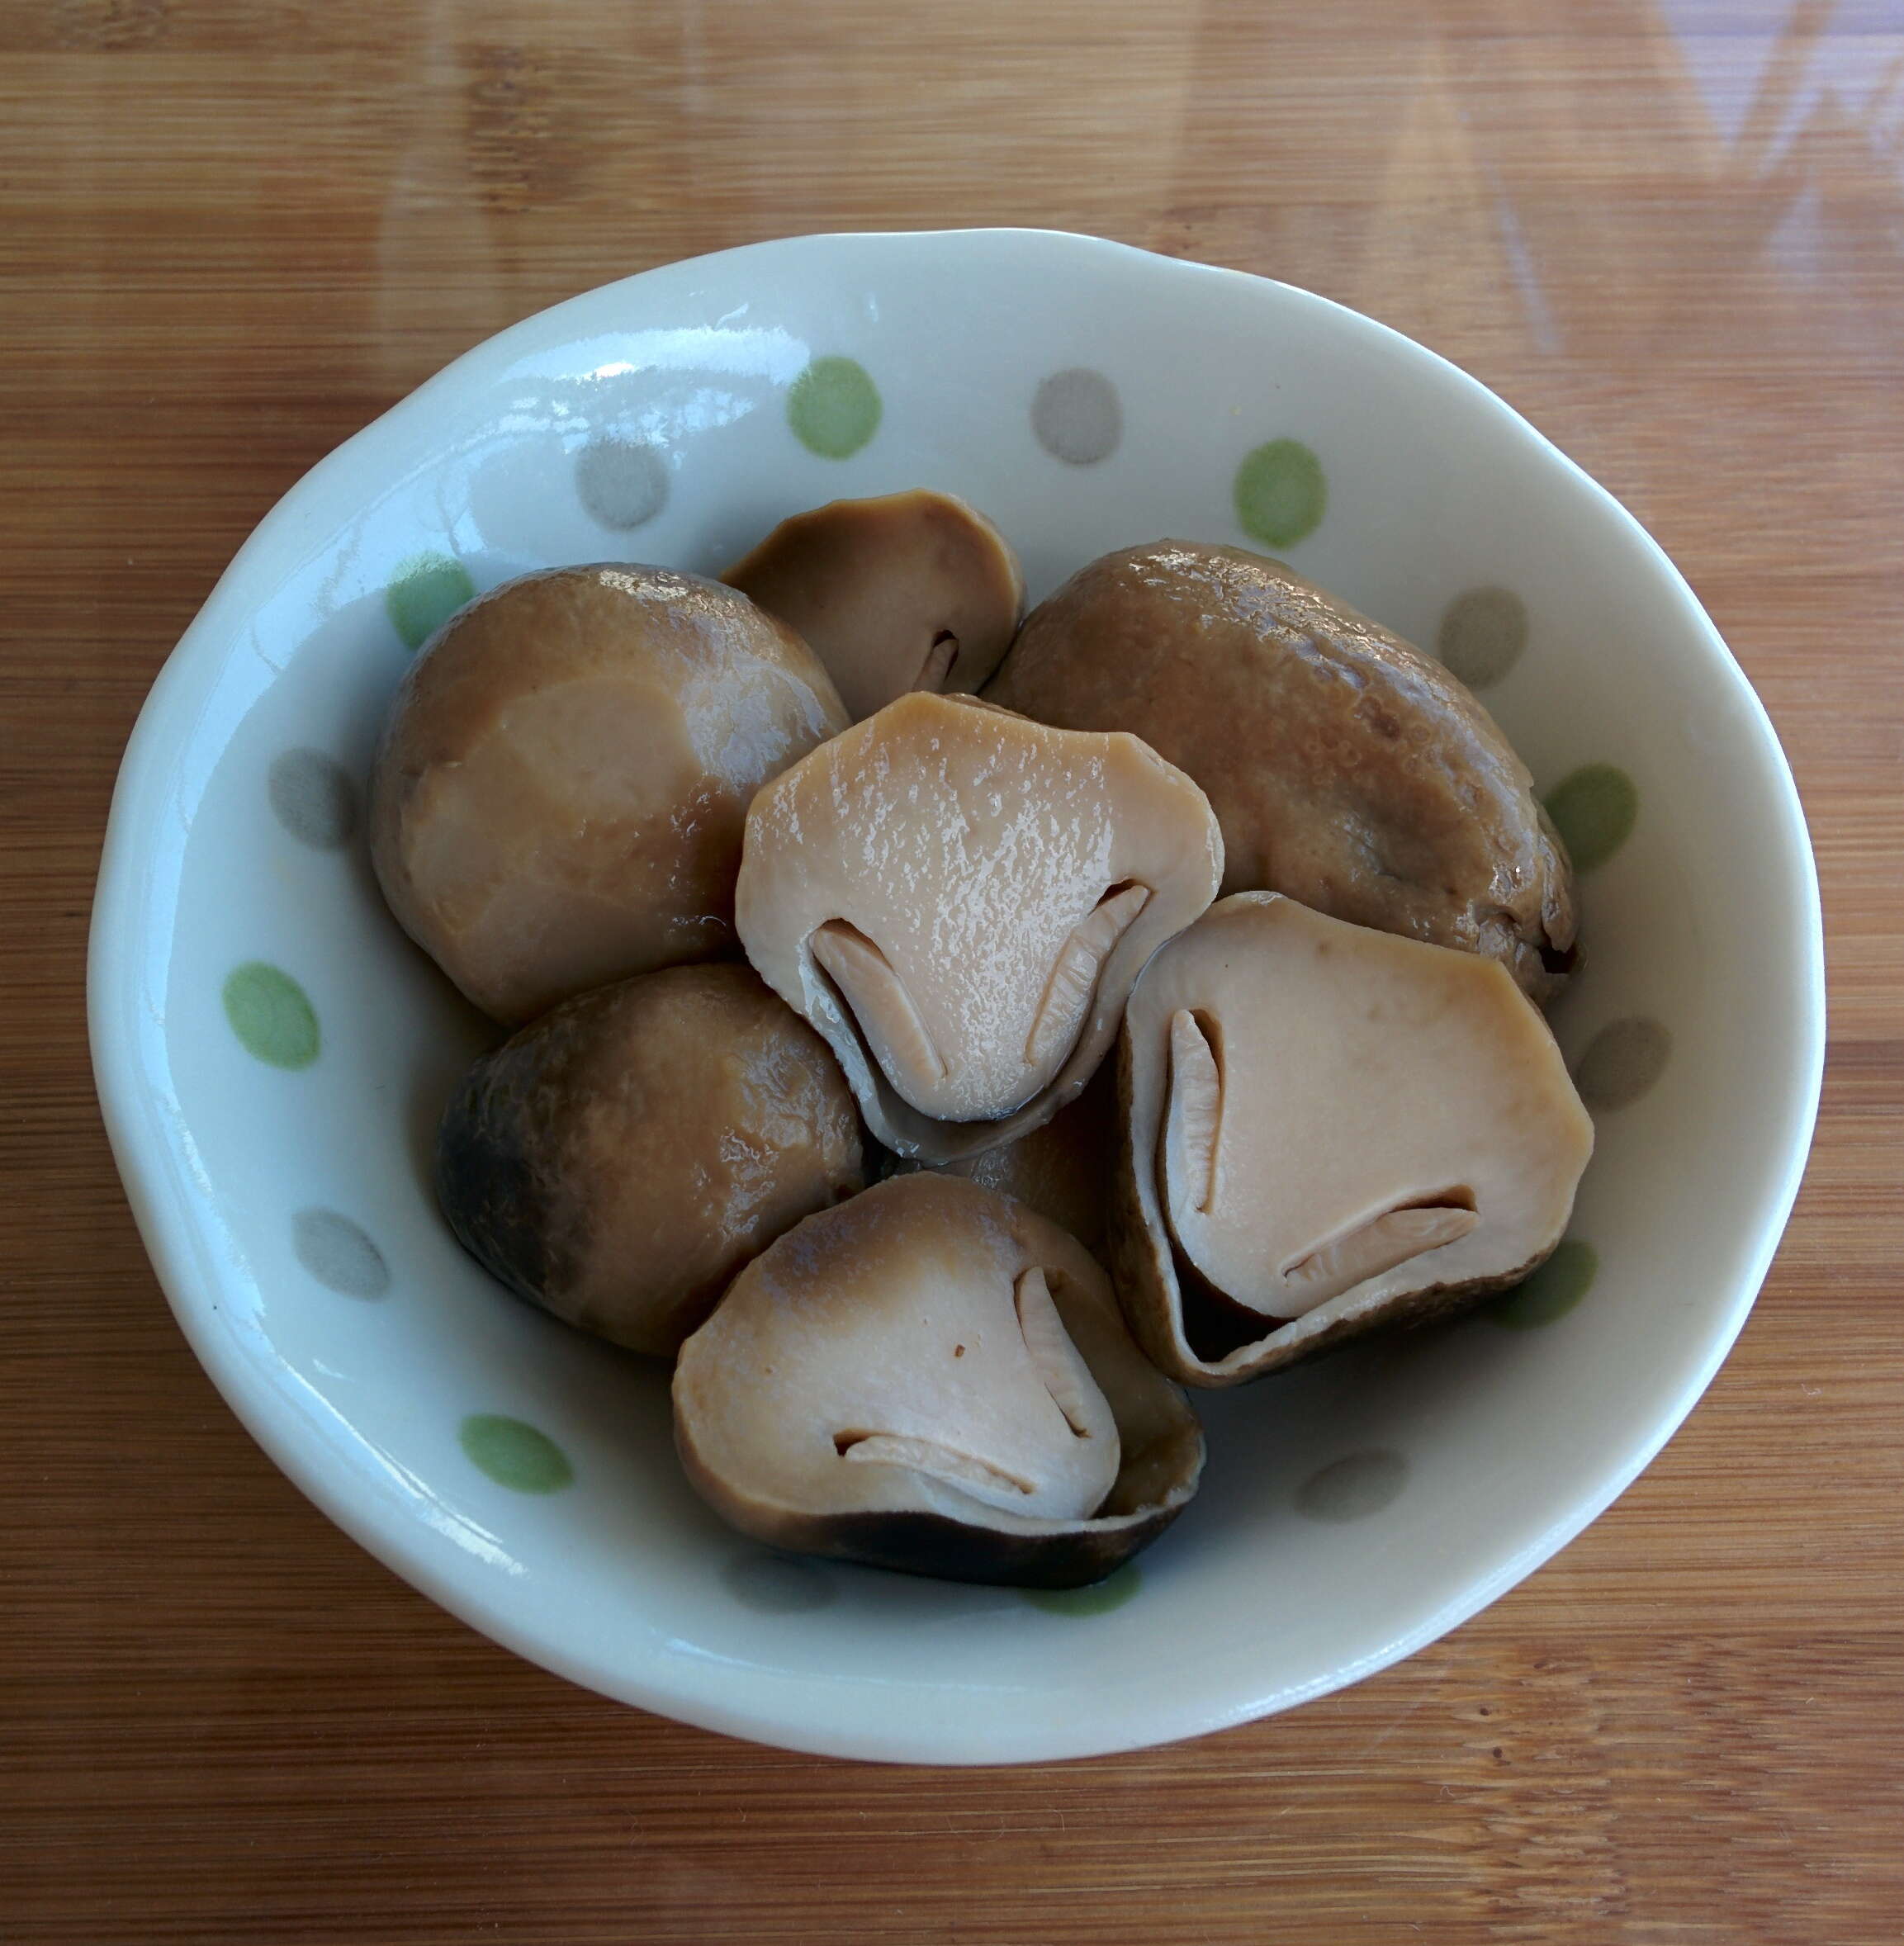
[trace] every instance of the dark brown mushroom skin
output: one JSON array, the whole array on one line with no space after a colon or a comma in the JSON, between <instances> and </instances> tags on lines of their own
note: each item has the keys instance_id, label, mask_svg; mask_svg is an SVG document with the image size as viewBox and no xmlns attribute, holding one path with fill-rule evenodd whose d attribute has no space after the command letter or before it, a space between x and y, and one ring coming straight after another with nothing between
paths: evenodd
<instances>
[{"instance_id":1,"label":"dark brown mushroom skin","mask_svg":"<svg viewBox=\"0 0 1904 1946\"><path fill-rule=\"evenodd\" d=\"M669 1357L706 1316L738 1269L803 1217L856 1193L864 1181L860 1127L851 1097L826 1044L745 966L724 964L664 969L571 999L474 1063L444 1110L435 1154L438 1200L459 1242L509 1289L567 1321L644 1354Z\"/></svg>"},{"instance_id":2,"label":"dark brown mushroom skin","mask_svg":"<svg viewBox=\"0 0 1904 1946\"><path fill-rule=\"evenodd\" d=\"M943 1172L963 1177L1018 1202L1070 1233L1094 1254L1101 1253L1111 1207L1118 1127L1115 1059L1101 1066L1080 1095L1042 1125L1011 1141L941 1166ZM870 1172L879 1179L915 1171L926 1166L871 1143Z\"/></svg>"},{"instance_id":3,"label":"dark brown mushroom skin","mask_svg":"<svg viewBox=\"0 0 1904 1946\"><path fill-rule=\"evenodd\" d=\"M386 902L400 924L476 1006L505 1025L519 1025L567 997L637 973L733 954L732 901L746 812L758 787L847 724L826 672L794 631L721 584L665 568L601 562L523 575L459 610L419 651L395 696L373 768L367 821L372 863Z\"/></svg>"},{"instance_id":4,"label":"dark brown mushroom skin","mask_svg":"<svg viewBox=\"0 0 1904 1946\"><path fill-rule=\"evenodd\" d=\"M1058 727L1134 732L1204 788L1220 821L1226 853L1223 891L1276 890L1332 916L1502 960L1528 996L1543 1004L1556 996L1573 964L1575 926L1571 866L1523 767L1482 705L1440 664L1276 561L1237 547L1166 540L1108 555L1085 567L1029 616L985 696Z\"/></svg>"}]
</instances>

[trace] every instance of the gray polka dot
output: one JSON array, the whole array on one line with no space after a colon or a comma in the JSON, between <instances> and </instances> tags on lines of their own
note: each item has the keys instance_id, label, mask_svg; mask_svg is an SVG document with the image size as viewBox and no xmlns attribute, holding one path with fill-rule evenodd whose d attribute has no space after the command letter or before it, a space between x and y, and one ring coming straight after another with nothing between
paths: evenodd
<instances>
[{"instance_id":1,"label":"gray polka dot","mask_svg":"<svg viewBox=\"0 0 1904 1946\"><path fill-rule=\"evenodd\" d=\"M340 765L319 750L300 747L284 751L272 763L268 780L269 803L280 825L294 838L316 849L335 850L348 843L356 827L357 793L353 781Z\"/></svg>"},{"instance_id":2,"label":"gray polka dot","mask_svg":"<svg viewBox=\"0 0 1904 1946\"><path fill-rule=\"evenodd\" d=\"M1576 1066L1575 1079L1582 1099L1590 1109L1613 1110L1629 1106L1649 1091L1659 1079L1670 1060L1672 1042L1669 1029L1655 1020L1631 1016L1610 1022L1596 1034Z\"/></svg>"},{"instance_id":3,"label":"gray polka dot","mask_svg":"<svg viewBox=\"0 0 1904 1946\"><path fill-rule=\"evenodd\" d=\"M391 1275L379 1248L359 1226L335 1211L315 1209L299 1212L293 1220L293 1248L301 1263L319 1282L343 1295L367 1300L383 1298L391 1286Z\"/></svg>"},{"instance_id":4,"label":"gray polka dot","mask_svg":"<svg viewBox=\"0 0 1904 1946\"><path fill-rule=\"evenodd\" d=\"M1030 413L1034 433L1040 445L1054 457L1071 465L1087 465L1102 461L1115 449L1121 434L1121 410L1118 395L1111 382L1099 372L1077 367L1047 376L1037 388Z\"/></svg>"},{"instance_id":5,"label":"gray polka dot","mask_svg":"<svg viewBox=\"0 0 1904 1946\"><path fill-rule=\"evenodd\" d=\"M599 525L613 530L628 530L641 526L661 513L668 495L667 468L661 453L650 443L605 438L592 442L580 452L575 463L576 490L585 509Z\"/></svg>"},{"instance_id":6,"label":"gray polka dot","mask_svg":"<svg viewBox=\"0 0 1904 1946\"><path fill-rule=\"evenodd\" d=\"M765 1614L789 1614L813 1612L832 1604L838 1593L831 1577L818 1567L806 1561L767 1552L750 1551L735 1556L723 1570L722 1578L731 1593L746 1607Z\"/></svg>"},{"instance_id":7,"label":"gray polka dot","mask_svg":"<svg viewBox=\"0 0 1904 1946\"><path fill-rule=\"evenodd\" d=\"M1349 1522L1372 1516L1387 1508L1401 1493L1408 1475L1408 1463L1400 1453L1373 1450L1351 1454L1319 1470L1304 1481L1295 1497L1297 1510L1314 1519L1333 1522Z\"/></svg>"},{"instance_id":8,"label":"gray polka dot","mask_svg":"<svg viewBox=\"0 0 1904 1946\"><path fill-rule=\"evenodd\" d=\"M1501 680L1518 662L1527 645L1530 625L1525 604L1513 591L1496 585L1472 589L1456 597L1441 618L1436 649L1440 660L1459 679L1472 689L1481 689Z\"/></svg>"}]
</instances>

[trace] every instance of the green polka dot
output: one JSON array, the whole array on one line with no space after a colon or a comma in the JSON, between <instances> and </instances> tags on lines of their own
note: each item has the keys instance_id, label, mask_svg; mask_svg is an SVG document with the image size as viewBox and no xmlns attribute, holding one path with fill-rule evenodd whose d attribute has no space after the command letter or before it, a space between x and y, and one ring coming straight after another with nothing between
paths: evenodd
<instances>
[{"instance_id":1,"label":"green polka dot","mask_svg":"<svg viewBox=\"0 0 1904 1946\"><path fill-rule=\"evenodd\" d=\"M267 963L251 961L230 973L223 987L223 1006L233 1030L244 1047L258 1059L282 1068L296 1070L309 1067L318 1057L320 1042L318 1019L303 990L290 976Z\"/></svg>"},{"instance_id":2,"label":"green polka dot","mask_svg":"<svg viewBox=\"0 0 1904 1946\"><path fill-rule=\"evenodd\" d=\"M1095 1584L1075 1589L1025 1590L1025 1597L1034 1606L1054 1614L1081 1617L1101 1615L1123 1607L1139 1592L1142 1584L1141 1571L1134 1562L1128 1562Z\"/></svg>"},{"instance_id":3,"label":"green polka dot","mask_svg":"<svg viewBox=\"0 0 1904 1946\"><path fill-rule=\"evenodd\" d=\"M1636 787L1626 772L1607 763L1585 765L1566 776L1545 797L1545 807L1562 838L1576 873L1585 874L1604 864L1618 850L1632 833L1639 812L1639 796Z\"/></svg>"},{"instance_id":4,"label":"green polka dot","mask_svg":"<svg viewBox=\"0 0 1904 1946\"><path fill-rule=\"evenodd\" d=\"M439 553L422 553L410 558L399 565L386 594L386 611L401 640L412 651L420 647L450 616L475 597L476 589L466 567L452 557Z\"/></svg>"},{"instance_id":5,"label":"green polka dot","mask_svg":"<svg viewBox=\"0 0 1904 1946\"><path fill-rule=\"evenodd\" d=\"M1590 1245L1575 1239L1564 1239L1547 1260L1527 1278L1485 1307L1487 1314L1498 1325L1517 1330L1537 1328L1556 1321L1574 1309L1594 1284L1599 1266L1597 1253Z\"/></svg>"},{"instance_id":6,"label":"green polka dot","mask_svg":"<svg viewBox=\"0 0 1904 1946\"><path fill-rule=\"evenodd\" d=\"M864 367L849 357L831 356L813 359L794 381L789 393L787 413L789 426L801 443L817 456L843 460L860 450L872 439L880 423L883 408L879 391Z\"/></svg>"},{"instance_id":7,"label":"green polka dot","mask_svg":"<svg viewBox=\"0 0 1904 1946\"><path fill-rule=\"evenodd\" d=\"M1244 458L1234 478L1234 499L1238 521L1248 534L1272 547L1284 547L1304 538L1319 525L1326 509L1327 490L1322 466L1312 449L1297 440L1284 438L1258 446Z\"/></svg>"},{"instance_id":8,"label":"green polka dot","mask_svg":"<svg viewBox=\"0 0 1904 1946\"><path fill-rule=\"evenodd\" d=\"M562 1449L541 1431L519 1419L503 1415L481 1413L465 1418L460 1429L460 1441L466 1455L484 1473L500 1484L521 1493L550 1494L566 1487L574 1480L574 1470Z\"/></svg>"}]
</instances>

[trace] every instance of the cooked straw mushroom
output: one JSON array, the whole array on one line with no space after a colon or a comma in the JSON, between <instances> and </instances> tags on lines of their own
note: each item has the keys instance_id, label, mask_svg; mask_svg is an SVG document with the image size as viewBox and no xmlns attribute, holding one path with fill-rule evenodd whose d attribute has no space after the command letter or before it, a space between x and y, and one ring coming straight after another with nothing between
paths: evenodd
<instances>
[{"instance_id":1,"label":"cooked straw mushroom","mask_svg":"<svg viewBox=\"0 0 1904 1946\"><path fill-rule=\"evenodd\" d=\"M1073 1238L1020 1206L965 1181L923 1172L891 1180L800 1224L742 1271L713 1316L683 1347L673 1381L676 1443L690 1481L717 1511L741 1530L774 1546L949 1579L1063 1588L1096 1580L1161 1533L1194 1494L1203 1463L1202 1435L1182 1394L1147 1361L1129 1336L1103 1271Z\"/></svg>"},{"instance_id":2,"label":"cooked straw mushroom","mask_svg":"<svg viewBox=\"0 0 1904 1946\"><path fill-rule=\"evenodd\" d=\"M757 787L846 723L826 671L792 630L722 585L656 567L606 564L529 575L501 586L457 613L424 649L399 690L375 765L369 812L373 864L397 921L476 1005L503 1023L517 1025L568 996L635 973L718 956L732 947L732 901L746 808Z\"/></svg>"},{"instance_id":3,"label":"cooked straw mushroom","mask_svg":"<svg viewBox=\"0 0 1904 1946\"><path fill-rule=\"evenodd\" d=\"M1045 1123L1015 1139L940 1166L945 1173L962 1177L1020 1203L1063 1229L1094 1252L1104 1240L1110 1204L1118 1129L1115 1063L1106 1059L1080 1095ZM926 1165L888 1154L883 1160L886 1175L909 1173Z\"/></svg>"},{"instance_id":4,"label":"cooked straw mushroom","mask_svg":"<svg viewBox=\"0 0 1904 1946\"><path fill-rule=\"evenodd\" d=\"M762 790L749 813L735 912L746 954L769 983L828 1039L874 1134L898 1153L944 1162L1012 1139L1046 1120L1082 1089L1111 1045L1130 984L1152 952L1205 908L1221 873L1220 838L1202 793L1135 738L1054 731L968 698L910 694L827 743Z\"/></svg>"},{"instance_id":5,"label":"cooked straw mushroom","mask_svg":"<svg viewBox=\"0 0 1904 1946\"><path fill-rule=\"evenodd\" d=\"M1558 991L1574 961L1575 918L1571 865L1522 765L1485 708L1445 667L1278 562L1237 548L1167 540L1107 556L1086 567L1031 614L986 694L992 699L1054 725L1137 733L1206 790L1224 831L1226 892L1274 889L1341 919L1501 960L1529 996L1543 1003Z\"/></svg>"},{"instance_id":6,"label":"cooked straw mushroom","mask_svg":"<svg viewBox=\"0 0 1904 1946\"><path fill-rule=\"evenodd\" d=\"M850 715L860 719L911 690L974 692L992 673L1011 642L1022 608L1025 586L1015 552L988 520L960 500L934 490L917 490L876 498L840 500L785 520L722 578L799 632L827 668Z\"/></svg>"},{"instance_id":7,"label":"cooked straw mushroom","mask_svg":"<svg viewBox=\"0 0 1904 1946\"><path fill-rule=\"evenodd\" d=\"M1221 1386L1258 1375L1357 1334L1448 1314L1527 1276L1559 1243L1593 1144L1593 1129L1542 1018L1497 962L1344 923L1272 893L1247 893L1224 898L1150 961L1130 997L1118 1059L1124 1124L1113 1222L1113 1261L1128 1316L1142 1344L1166 1373L1191 1384Z\"/></svg>"},{"instance_id":8,"label":"cooked straw mushroom","mask_svg":"<svg viewBox=\"0 0 1904 1946\"><path fill-rule=\"evenodd\" d=\"M563 1319L640 1352L668 1357L703 1319L739 1268L800 1219L856 1192L864 1184L860 1128L849 1091L820 1038L743 966L729 964L662 969L568 1001L475 1063L448 1107L438 1133L438 1200L457 1238L500 1281Z\"/></svg>"}]
</instances>

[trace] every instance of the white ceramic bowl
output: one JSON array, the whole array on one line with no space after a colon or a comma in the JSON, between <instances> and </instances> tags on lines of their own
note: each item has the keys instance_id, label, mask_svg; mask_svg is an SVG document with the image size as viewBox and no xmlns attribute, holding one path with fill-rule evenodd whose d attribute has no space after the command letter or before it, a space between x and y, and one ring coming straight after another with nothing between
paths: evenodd
<instances>
[{"instance_id":1,"label":"white ceramic bowl","mask_svg":"<svg viewBox=\"0 0 1904 1946\"><path fill-rule=\"evenodd\" d=\"M1814 1115L1823 1041L1821 932L1813 867L1794 788L1760 705L1685 584L1632 518L1480 384L1385 328L1296 289L1067 234L1006 232L793 239L664 268L573 299L483 343L321 463L262 522L162 672L124 760L99 886L89 968L95 1066L116 1153L159 1276L197 1356L259 1442L321 1508L391 1566L475 1627L576 1682L689 1721L811 1751L949 1763L1049 1759L1172 1740L1277 1710L1385 1666L1455 1626L1550 1557L1627 1486L1691 1408L1740 1328L1790 1210ZM432 1205L425 1162L439 1104L485 1032L382 909L355 826L372 737L414 639L467 591L550 564L627 557L713 572L795 509L924 483L969 497L1022 551L1034 598L1099 552L1166 535L1266 545L1474 677L1582 851L1586 968L1554 1023L1599 1111L1599 1144L1556 1266L1504 1310L1203 1399L1211 1455L1202 1495L1138 1567L1082 1595L1035 1597L776 1558L723 1528L683 1484L671 1452L665 1374L563 1328L508 1295L462 1254Z\"/></svg>"}]
</instances>

